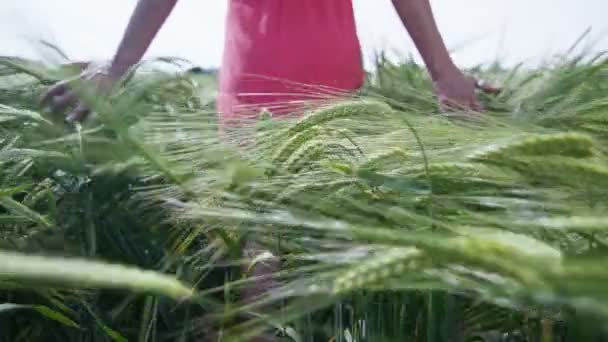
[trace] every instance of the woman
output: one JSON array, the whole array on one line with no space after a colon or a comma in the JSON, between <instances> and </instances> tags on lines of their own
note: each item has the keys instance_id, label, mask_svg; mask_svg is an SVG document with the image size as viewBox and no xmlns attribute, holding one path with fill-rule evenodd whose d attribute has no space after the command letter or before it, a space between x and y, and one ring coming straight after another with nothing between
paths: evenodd
<instances>
[{"instance_id":1,"label":"woman","mask_svg":"<svg viewBox=\"0 0 608 342\"><path fill-rule=\"evenodd\" d=\"M357 37L351 0L229 0L223 62L221 67L218 109L222 121L226 123L256 114L261 105L280 115L290 109L284 105L331 94L355 91L362 85L364 76L359 42ZM475 96L476 82L457 69L449 55L435 23L428 0L392 0L393 4L402 22L418 48L432 78L440 105L479 110L480 106ZM95 82L102 92L108 91L133 65L139 62L178 0L139 0L117 51L107 70L86 71L82 76ZM43 99L55 110L62 109L77 100L65 81L50 88ZM81 102L65 117L69 121L84 119L89 111ZM271 283L257 285L245 292L246 299L250 299L271 287ZM278 264L273 262L253 269L254 275L266 274L277 269ZM255 254L255 248L249 245L247 252Z\"/></svg>"},{"instance_id":2,"label":"woman","mask_svg":"<svg viewBox=\"0 0 608 342\"><path fill-rule=\"evenodd\" d=\"M218 101L218 110L223 120L251 115L257 105L276 107L280 103L290 103L312 98L320 92L324 94L354 91L359 88L364 80L359 42L357 37L351 0L229 0L224 51ZM462 73L454 64L443 42L434 20L429 0L391 0L398 14L419 50L433 80L439 104L443 106L456 106L467 109L479 110L480 106L475 96L476 82ZM178 0L139 0L116 54L107 70L86 70L82 78L94 80L102 92L108 91L114 83L124 75L130 67L139 62ZM60 82L49 89L43 100L54 110L60 110L75 102L75 94L69 90L67 82ZM87 107L80 104L65 117L68 121L81 120L88 115ZM488 87L482 88L487 91L495 90Z\"/></svg>"}]
</instances>

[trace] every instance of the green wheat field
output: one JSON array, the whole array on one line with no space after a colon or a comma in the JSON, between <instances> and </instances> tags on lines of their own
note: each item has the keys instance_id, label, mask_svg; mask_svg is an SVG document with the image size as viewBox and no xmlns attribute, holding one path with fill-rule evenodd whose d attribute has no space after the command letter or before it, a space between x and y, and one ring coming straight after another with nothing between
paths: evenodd
<instances>
[{"instance_id":1,"label":"green wheat field","mask_svg":"<svg viewBox=\"0 0 608 342\"><path fill-rule=\"evenodd\" d=\"M519 342L608 341L608 60L605 56L567 53L541 66L504 68L493 62L466 71L505 86L499 95L480 95L487 111L478 115L438 112L426 69L409 60L394 64L380 54L360 94L336 99L321 95L306 105L304 117L275 120L269 107L248 129L219 136L213 101L216 90L214 73L192 72L185 62L171 68L172 58L144 62L110 98L98 98L87 86L75 87L97 115L80 125L66 125L61 114L47 112L38 102L43 91L53 82L78 75L76 70L14 57L0 57L0 342L202 341L241 341L269 327L279 341L326 342L439 341ZM239 242L246 237L266 245L282 259L281 286L256 303L245 305L239 298L239 289L257 280L240 271L244 261ZM266 303L278 303L276 312L262 315L257 308ZM253 262L265 262L262 253Z\"/></svg>"}]
</instances>

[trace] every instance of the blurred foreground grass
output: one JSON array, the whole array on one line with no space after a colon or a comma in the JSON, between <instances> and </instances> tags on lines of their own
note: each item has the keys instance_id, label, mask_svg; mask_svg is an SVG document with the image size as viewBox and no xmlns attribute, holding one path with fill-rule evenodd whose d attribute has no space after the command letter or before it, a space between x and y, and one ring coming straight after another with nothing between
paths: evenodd
<instances>
[{"instance_id":1,"label":"blurred foreground grass","mask_svg":"<svg viewBox=\"0 0 608 342\"><path fill-rule=\"evenodd\" d=\"M37 100L46 85L75 72L16 58L0 57L0 252L0 341L216 341L220 331L226 339L244 337L271 322L290 341L446 341L602 341L608 319L607 260L608 110L608 60L602 56L567 56L557 62L533 70L481 67L470 71L506 85L500 96L482 98L489 112L477 117L438 114L425 70L412 62L394 64L380 56L364 90L357 97L311 100L312 112L299 120L275 120L263 115L251 125L256 129L229 133L236 143L255 136L253 145L229 144L218 135L213 105L213 78L181 72L141 71L110 99L98 99L85 87L80 90L98 115L78 128L65 126L60 117L43 111ZM283 285L264 300L286 303L277 315L242 321L241 314L255 312L257 307L239 304L237 289L253 281L237 271L242 261L239 240L247 234L281 256Z\"/></svg>"}]
</instances>

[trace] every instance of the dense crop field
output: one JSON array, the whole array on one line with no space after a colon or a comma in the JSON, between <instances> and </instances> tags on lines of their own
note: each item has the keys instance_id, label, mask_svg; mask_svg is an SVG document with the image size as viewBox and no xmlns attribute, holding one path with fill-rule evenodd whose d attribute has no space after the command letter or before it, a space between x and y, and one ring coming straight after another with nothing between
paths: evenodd
<instances>
[{"instance_id":1,"label":"dense crop field","mask_svg":"<svg viewBox=\"0 0 608 342\"><path fill-rule=\"evenodd\" d=\"M110 98L98 98L85 87L77 88L97 114L81 126L64 125L61 115L46 112L37 99L51 82L75 75L75 71L16 58L0 57L0 341L202 341L237 340L271 324L285 341L604 341L608 319L607 279L608 243L608 60L603 56L567 56L535 69L483 66L469 72L505 85L501 94L483 97L486 114L438 113L425 69L409 61L393 64L380 56L361 94L336 99L318 89L301 88L316 95L301 118L274 120L271 107L245 129L219 137L213 103L214 76L154 69L159 60L135 75ZM262 301L282 304L274 316L252 315L261 303L246 305L239 301L238 288L257 280L239 272L243 257L239 241L245 236L256 239L282 257L281 285ZM258 255L253 262L264 262L266 255Z\"/></svg>"}]
</instances>

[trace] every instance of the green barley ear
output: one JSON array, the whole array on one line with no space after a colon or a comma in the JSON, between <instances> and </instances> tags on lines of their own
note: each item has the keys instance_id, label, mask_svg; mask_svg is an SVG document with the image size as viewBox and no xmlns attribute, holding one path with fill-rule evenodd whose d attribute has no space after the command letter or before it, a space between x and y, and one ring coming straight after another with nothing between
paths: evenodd
<instances>
[{"instance_id":1,"label":"green barley ear","mask_svg":"<svg viewBox=\"0 0 608 342\"><path fill-rule=\"evenodd\" d=\"M478 176L480 173L479 168L476 166L468 163L450 162L437 162L429 165L428 169L429 173L433 176L458 177L471 177ZM422 174L425 172L425 168L422 166L417 166L413 167L410 167L403 170L406 174Z\"/></svg>"},{"instance_id":2,"label":"green barley ear","mask_svg":"<svg viewBox=\"0 0 608 342\"><path fill-rule=\"evenodd\" d=\"M474 154L469 158L474 161L499 163L503 160L513 157L532 156L564 156L578 158L583 158L592 156L594 151L594 142L589 136L577 133L561 133L557 134L535 135L503 145L493 145L488 148Z\"/></svg>"},{"instance_id":3,"label":"green barley ear","mask_svg":"<svg viewBox=\"0 0 608 342\"><path fill-rule=\"evenodd\" d=\"M189 298L195 293L192 289L169 275L137 268L80 259L29 255L8 251L0 250L0 279L4 280L17 281L24 285L41 283L65 287L117 289L129 290L139 293L148 293L165 296L178 300L184 300Z\"/></svg>"},{"instance_id":4,"label":"green barley ear","mask_svg":"<svg viewBox=\"0 0 608 342\"><path fill-rule=\"evenodd\" d=\"M237 189L247 185L261 179L265 176L264 174L264 170L244 163L237 162L233 162L226 165L224 176L227 183L227 187L230 189Z\"/></svg>"},{"instance_id":5,"label":"green barley ear","mask_svg":"<svg viewBox=\"0 0 608 342\"><path fill-rule=\"evenodd\" d=\"M312 128L296 134L289 138L278 150L275 154L272 159L273 164L281 163L288 159L296 150L304 144L322 134L324 130L318 127L312 127Z\"/></svg>"},{"instance_id":6,"label":"green barley ear","mask_svg":"<svg viewBox=\"0 0 608 342\"><path fill-rule=\"evenodd\" d=\"M443 162L430 164L428 168L428 174L432 181L434 193L443 194L458 192L476 191L484 189L492 189L496 190L508 185L502 185L498 179L483 174L478 165L474 165L465 163ZM416 180L424 181L427 177L424 166L414 167L403 169L404 173Z\"/></svg>"},{"instance_id":7,"label":"green barley ear","mask_svg":"<svg viewBox=\"0 0 608 342\"><path fill-rule=\"evenodd\" d=\"M382 253L358 264L342 274L336 277L333 286L333 293L338 294L348 292L354 289L380 284L390 278L402 275L406 269L410 268L422 255L422 252L414 248L393 248L382 252Z\"/></svg>"},{"instance_id":8,"label":"green barley ear","mask_svg":"<svg viewBox=\"0 0 608 342\"><path fill-rule=\"evenodd\" d=\"M283 163L283 168L291 172L295 173L301 170L311 162L318 159L323 153L326 148L327 144L319 140L312 140L304 145L294 153L291 156L288 160Z\"/></svg>"},{"instance_id":9,"label":"green barley ear","mask_svg":"<svg viewBox=\"0 0 608 342\"><path fill-rule=\"evenodd\" d=\"M608 187L608 166L597 162L597 161L564 157L553 157L549 158L537 157L518 160L519 164L514 164L512 168L522 174L537 182L554 184L556 183L577 188L581 186L590 187L589 191L602 191Z\"/></svg>"},{"instance_id":10,"label":"green barley ear","mask_svg":"<svg viewBox=\"0 0 608 342\"><path fill-rule=\"evenodd\" d=\"M292 199L297 198L299 194L304 194L312 192L323 191L329 194L337 192L341 190L357 183L357 179L341 179L333 181L314 183L305 184L301 185L296 184L288 188L277 196L276 201L280 203L286 203L291 202Z\"/></svg>"},{"instance_id":11,"label":"green barley ear","mask_svg":"<svg viewBox=\"0 0 608 342\"><path fill-rule=\"evenodd\" d=\"M399 148L395 147L387 151L383 151L379 153L369 156L366 161L365 161L359 165L359 169L377 170L389 166L393 166L390 164L400 164L407 159L408 155L404 149Z\"/></svg>"},{"instance_id":12,"label":"green barley ear","mask_svg":"<svg viewBox=\"0 0 608 342\"><path fill-rule=\"evenodd\" d=\"M323 155L331 155L332 158L344 158L353 154L346 146L338 143L329 143L318 140L312 140L303 145L303 146L290 156L283 164L283 168L293 173L296 173L305 168L313 166L312 163L320 160Z\"/></svg>"},{"instance_id":13,"label":"green barley ear","mask_svg":"<svg viewBox=\"0 0 608 342\"><path fill-rule=\"evenodd\" d=\"M322 135L329 137L327 138L333 137L337 139L345 139L356 148L359 148L353 138L354 134L350 130L342 128L336 129L330 129L319 127L311 127L311 128L298 133L290 137L274 154L272 158L272 163L276 165L284 162L291 157L292 154L302 146L308 142Z\"/></svg>"},{"instance_id":14,"label":"green barley ear","mask_svg":"<svg viewBox=\"0 0 608 342\"><path fill-rule=\"evenodd\" d=\"M305 116L301 119L286 132L289 137L311 128L337 119L355 116L360 117L370 116L371 117L380 117L392 111L390 106L381 102L369 100L360 100L356 101L347 101L329 105L313 112Z\"/></svg>"},{"instance_id":15,"label":"green barley ear","mask_svg":"<svg viewBox=\"0 0 608 342\"><path fill-rule=\"evenodd\" d=\"M589 120L590 121L583 122L579 124L578 128L595 136L604 140L608 138L608 123L599 121ZM606 116L608 117L608 113Z\"/></svg>"},{"instance_id":16,"label":"green barley ear","mask_svg":"<svg viewBox=\"0 0 608 342\"><path fill-rule=\"evenodd\" d=\"M593 233L604 233L608 231L608 216L571 216L569 217L546 217L533 220L523 220L520 222L515 222L516 225L520 225L525 228L529 229L530 227L534 227L563 232L576 232L592 234Z\"/></svg>"}]
</instances>

